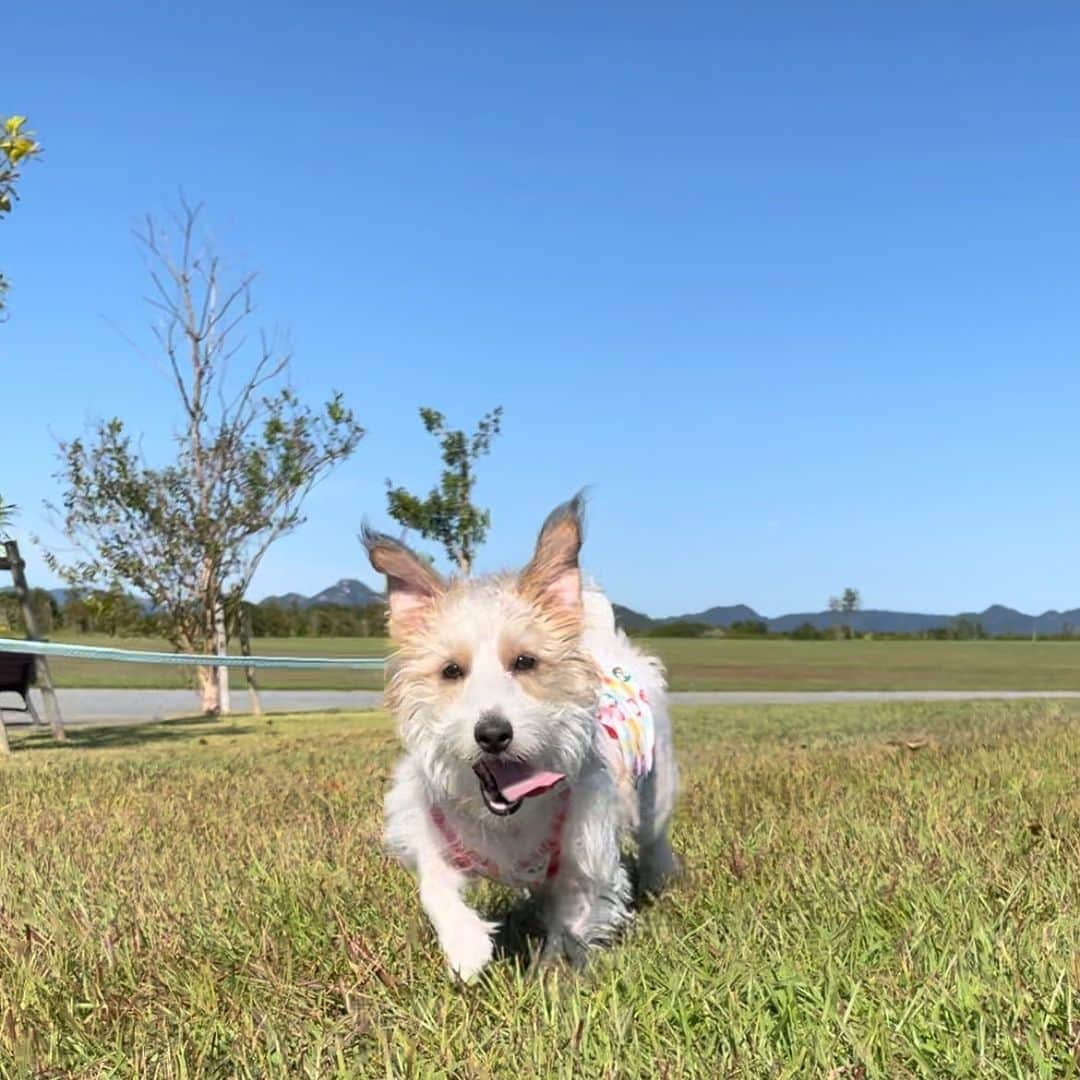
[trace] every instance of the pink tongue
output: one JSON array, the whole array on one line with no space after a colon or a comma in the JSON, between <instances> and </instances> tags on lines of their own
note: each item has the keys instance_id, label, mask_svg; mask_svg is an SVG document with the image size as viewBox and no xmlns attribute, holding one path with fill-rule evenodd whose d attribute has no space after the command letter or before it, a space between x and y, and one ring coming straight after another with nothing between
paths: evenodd
<instances>
[{"instance_id":1,"label":"pink tongue","mask_svg":"<svg viewBox=\"0 0 1080 1080\"><path fill-rule=\"evenodd\" d=\"M491 773L503 798L509 803L515 802L520 799L541 794L549 790L565 778L563 773L536 770L525 763L513 761L501 761L496 759L487 763Z\"/></svg>"}]
</instances>

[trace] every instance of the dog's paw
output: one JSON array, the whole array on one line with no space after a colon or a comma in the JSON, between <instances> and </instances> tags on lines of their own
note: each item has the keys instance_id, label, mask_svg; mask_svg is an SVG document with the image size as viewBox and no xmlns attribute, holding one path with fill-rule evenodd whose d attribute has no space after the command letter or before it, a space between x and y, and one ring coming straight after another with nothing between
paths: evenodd
<instances>
[{"instance_id":1,"label":"dog's paw","mask_svg":"<svg viewBox=\"0 0 1080 1080\"><path fill-rule=\"evenodd\" d=\"M475 979L491 959L493 954L492 925L478 918L476 920L457 928L441 942L449 968L455 977L463 982L468 983Z\"/></svg>"},{"instance_id":2,"label":"dog's paw","mask_svg":"<svg viewBox=\"0 0 1080 1080\"><path fill-rule=\"evenodd\" d=\"M638 859L636 891L639 897L645 898L655 897L681 876L683 871L681 861L665 842L642 851Z\"/></svg>"},{"instance_id":3,"label":"dog's paw","mask_svg":"<svg viewBox=\"0 0 1080 1080\"><path fill-rule=\"evenodd\" d=\"M543 966L565 962L573 969L579 971L585 967L588 959L589 947L585 941L568 931L549 931L539 960Z\"/></svg>"}]
</instances>

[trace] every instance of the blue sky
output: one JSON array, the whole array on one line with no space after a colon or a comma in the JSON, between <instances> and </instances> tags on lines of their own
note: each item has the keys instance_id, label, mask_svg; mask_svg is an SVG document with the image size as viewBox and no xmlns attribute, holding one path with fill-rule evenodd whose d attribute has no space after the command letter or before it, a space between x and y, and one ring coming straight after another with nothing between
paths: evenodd
<instances>
[{"instance_id":1,"label":"blue sky","mask_svg":"<svg viewBox=\"0 0 1080 1080\"><path fill-rule=\"evenodd\" d=\"M25 176L22 202L0 228L0 263L14 285L0 343L5 445L0 491L21 506L20 534L49 533L40 502L56 496L54 446L98 416L120 414L155 454L177 420L161 376L122 336L149 344L144 272L130 233L142 214L166 209L179 189L204 204L219 250L234 268L260 271L256 294L264 324L289 331L297 389L312 400L340 387L370 431L355 458L310 498L309 523L268 557L253 592L314 591L346 575L373 581L354 536L363 515L385 527L384 478L425 488L437 475L436 449L421 430L415 408L433 404L462 426L501 402L506 431L483 466L479 495L495 519L481 568L519 564L546 510L586 483L593 489L586 563L619 601L657 615L743 601L768 614L816 608L849 583L873 606L955 612L1001 601L1029 610L1078 605L1080 334L1080 8L1073 4L438 4L40 3L6 11L0 112L28 113L48 152ZM32 579L53 583L35 554Z\"/></svg>"}]
</instances>

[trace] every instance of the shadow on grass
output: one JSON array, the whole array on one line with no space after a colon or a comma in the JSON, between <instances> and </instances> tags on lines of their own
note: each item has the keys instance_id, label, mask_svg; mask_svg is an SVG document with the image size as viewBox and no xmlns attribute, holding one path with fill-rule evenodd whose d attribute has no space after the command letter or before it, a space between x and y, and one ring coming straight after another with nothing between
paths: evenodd
<instances>
[{"instance_id":1,"label":"shadow on grass","mask_svg":"<svg viewBox=\"0 0 1080 1080\"><path fill-rule=\"evenodd\" d=\"M208 741L226 736L240 736L254 733L258 729L252 723L239 724L229 720L217 720L200 715L134 724L71 725L66 728L66 741L55 742L47 728L34 728L17 733L17 729L10 731L12 750L16 753L45 750L135 748L165 743L173 744Z\"/></svg>"},{"instance_id":2,"label":"shadow on grass","mask_svg":"<svg viewBox=\"0 0 1080 1080\"><path fill-rule=\"evenodd\" d=\"M518 900L507 908L498 912L496 916L500 921L494 937L495 955L497 959L510 961L523 971L527 971L535 967L544 943L545 936L541 916L541 903L535 896Z\"/></svg>"},{"instance_id":3,"label":"shadow on grass","mask_svg":"<svg viewBox=\"0 0 1080 1080\"><path fill-rule=\"evenodd\" d=\"M495 958L512 962L523 972L534 971L539 965L546 937L542 917L542 900L533 894L484 915L500 921L494 936ZM642 892L639 885L636 858L624 855L623 864L630 878L631 890L630 910L632 915L645 912L661 899L663 894L659 896ZM609 944L604 948L617 948L621 942L621 930Z\"/></svg>"}]
</instances>

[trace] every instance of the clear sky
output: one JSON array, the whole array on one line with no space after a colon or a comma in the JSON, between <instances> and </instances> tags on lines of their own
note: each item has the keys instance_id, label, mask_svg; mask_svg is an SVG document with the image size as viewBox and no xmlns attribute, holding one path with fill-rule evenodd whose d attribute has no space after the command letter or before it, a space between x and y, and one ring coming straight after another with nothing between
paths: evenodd
<instances>
[{"instance_id":1,"label":"clear sky","mask_svg":"<svg viewBox=\"0 0 1080 1080\"><path fill-rule=\"evenodd\" d=\"M956 612L1002 602L1034 611L1080 605L1080 425L1080 7L1073 3L432 3L34 2L5 10L0 112L28 113L48 152L24 177L22 202L0 228L0 265L12 281L10 321L0 327L0 394L5 402L0 492L21 506L20 537L47 530L40 502L55 497L55 438L75 436L93 417L120 414L156 454L177 421L161 374L123 340L149 341L144 272L130 233L142 213L165 209L179 189L204 204L220 251L235 268L260 270L257 297L265 324L289 330L295 351L294 384L310 400L340 387L370 431L356 456L309 500L309 524L270 555L253 592L315 591L346 575L374 582L355 538L362 515L386 527L384 479L426 487L438 465L415 408L432 404L461 426L503 403L506 432L483 467L479 498L494 514L482 569L522 562L545 511L586 483L593 487L587 563L617 600L657 616L742 601L767 614L819 608L846 584L860 588L867 606ZM29 570L35 583L53 584L36 555Z\"/></svg>"}]
</instances>

